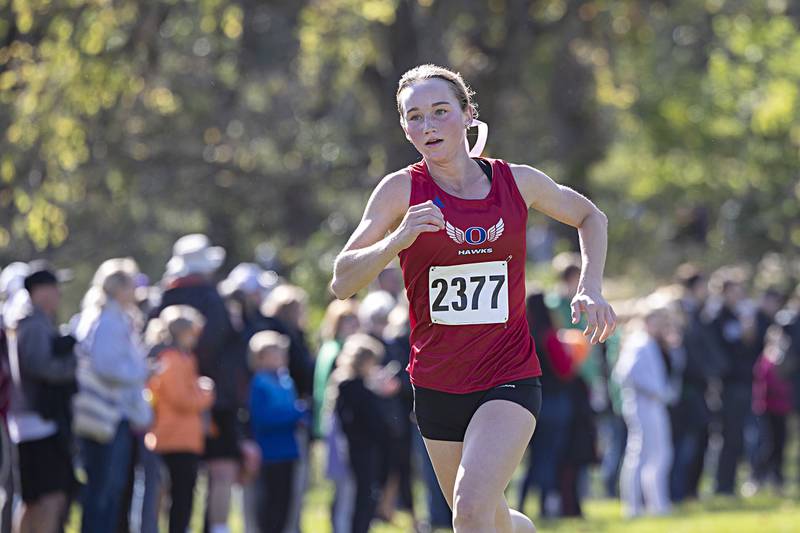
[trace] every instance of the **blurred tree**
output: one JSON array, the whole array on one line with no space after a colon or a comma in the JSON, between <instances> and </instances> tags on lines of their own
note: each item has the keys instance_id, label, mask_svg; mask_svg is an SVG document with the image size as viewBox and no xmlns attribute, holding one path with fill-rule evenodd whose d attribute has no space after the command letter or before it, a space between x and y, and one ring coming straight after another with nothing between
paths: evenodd
<instances>
[{"instance_id":1,"label":"blurred tree","mask_svg":"<svg viewBox=\"0 0 800 533\"><path fill-rule=\"evenodd\" d=\"M593 183L604 192L603 203L612 213L612 241L628 253L618 255L616 263L630 259L659 258L645 264L663 275L684 259L706 258L711 264L742 260L756 261L769 251L778 251L796 259L800 243L800 50L797 13L787 13L789 3L781 0L735 1L714 0L700 5L692 1L660 2L609 2L603 13L606 45L593 50L607 50L610 60L596 65L597 99L614 111L616 137L604 160L592 170Z\"/></svg>"},{"instance_id":2,"label":"blurred tree","mask_svg":"<svg viewBox=\"0 0 800 533\"><path fill-rule=\"evenodd\" d=\"M610 274L620 274L636 267L665 274L680 260L701 255L711 264L743 258L756 261L769 250L796 254L800 241L798 82L800 78L800 9L784 0L632 1L586 0L299 0L155 0L144 3L133 0L0 0L0 263L41 254L76 269L80 281L106 256L134 255L151 276L160 276L174 239L184 232L203 231L229 250L229 262L252 259L257 245L268 242L294 281L306 286L316 304L324 303L332 259L359 218L367 195L382 176L419 158L402 135L395 106L396 82L405 70L424 61L445 64L460 70L477 91L482 117L492 125L487 155L534 164L555 178L593 196L611 216ZM575 246L574 233L557 229L557 249Z\"/></svg>"}]
</instances>

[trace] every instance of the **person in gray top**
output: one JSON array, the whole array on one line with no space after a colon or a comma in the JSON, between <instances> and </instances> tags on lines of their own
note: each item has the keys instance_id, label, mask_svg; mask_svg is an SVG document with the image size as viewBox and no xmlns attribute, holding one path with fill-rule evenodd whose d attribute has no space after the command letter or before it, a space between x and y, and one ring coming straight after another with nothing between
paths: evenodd
<instances>
[{"instance_id":1,"label":"person in gray top","mask_svg":"<svg viewBox=\"0 0 800 533\"><path fill-rule=\"evenodd\" d=\"M81 391L74 403L75 410L73 427L77 436L87 480L81 496L82 508L81 533L106 532L109 526L118 522L132 457L133 430L146 430L152 421L152 412L142 393L149 373L141 340L139 311L136 305L134 275L139 272L136 264L131 258L116 258L105 261L99 268L85 299L75 334L80 343L78 379Z\"/></svg>"},{"instance_id":2,"label":"person in gray top","mask_svg":"<svg viewBox=\"0 0 800 533\"><path fill-rule=\"evenodd\" d=\"M15 388L9 420L9 433L18 447L19 469L23 502L20 521L20 531L49 533L59 530L66 515L68 495L74 486L69 429L69 402L67 396L74 381L76 362L72 347L75 340L58 335L55 320L60 301L60 293L56 275L43 264L34 264L24 284L30 296L30 308L17 324L9 330L9 359Z\"/></svg>"}]
</instances>

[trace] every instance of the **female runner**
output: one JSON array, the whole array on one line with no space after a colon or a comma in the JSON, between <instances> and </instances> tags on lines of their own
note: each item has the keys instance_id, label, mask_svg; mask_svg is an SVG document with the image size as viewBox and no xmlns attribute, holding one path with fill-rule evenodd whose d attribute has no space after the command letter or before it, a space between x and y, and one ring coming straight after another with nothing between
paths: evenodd
<instances>
[{"instance_id":1,"label":"female runner","mask_svg":"<svg viewBox=\"0 0 800 533\"><path fill-rule=\"evenodd\" d=\"M578 230L582 255L580 286L571 304L573 323L585 312L588 323L584 333L592 343L605 341L615 328L616 315L600 293L607 243L607 217L586 198L529 166L469 156L465 133L477 115L472 93L459 74L438 66L422 64L402 76L396 96L401 125L406 137L423 156L420 162L386 176L376 187L368 202L362 220L336 260L331 288L337 298L348 298L370 283L393 258L399 254L410 310L412 352L408 368L414 388L416 418L442 490L453 511L453 526L456 533L519 532L536 531L529 517L509 508L503 494L532 436L541 403L540 368L525 316L526 215L530 206Z\"/></svg>"}]
</instances>

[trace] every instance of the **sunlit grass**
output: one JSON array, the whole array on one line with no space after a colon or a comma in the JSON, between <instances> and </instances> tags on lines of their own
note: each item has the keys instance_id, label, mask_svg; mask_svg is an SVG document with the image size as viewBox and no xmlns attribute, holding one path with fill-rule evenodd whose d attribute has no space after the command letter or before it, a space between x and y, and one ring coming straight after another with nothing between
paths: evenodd
<instances>
[{"instance_id":1,"label":"sunlit grass","mask_svg":"<svg viewBox=\"0 0 800 533\"><path fill-rule=\"evenodd\" d=\"M800 489L797 485L798 475L798 439L794 437L797 433L799 419L793 417L790 421L790 440L786 455L787 494L779 495L770 490L764 490L752 498L712 497L710 475L705 477L701 486L701 500L676 506L671 515L664 517L648 517L631 520L623 519L620 504L617 500L603 499L588 499L583 503L584 519L538 520L538 500L533 492L527 501L525 512L533 518L540 532L675 533L727 533L732 532L787 533L800 531ZM309 478L310 486L305 496L302 526L303 533L331 533L330 506L333 496L333 484L324 478L321 459L323 450L317 446L312 456L312 470ZM409 513L397 512L391 524L376 522L371 530L375 533L408 533L413 531L413 521ZM202 532L202 516L205 493L205 479L201 474L197 487L191 531ZM244 523L241 508L240 493L236 491L230 521L231 533L244 533ZM418 482L415 487L415 501L423 517L425 512L423 488ZM79 532L79 509L74 505L68 533ZM511 484L507 493L509 501L515 501L517 482L516 478ZM600 493L597 471L592 472L592 492ZM739 470L739 480L747 479L747 466ZM166 522L162 520L162 530L166 530Z\"/></svg>"}]
</instances>

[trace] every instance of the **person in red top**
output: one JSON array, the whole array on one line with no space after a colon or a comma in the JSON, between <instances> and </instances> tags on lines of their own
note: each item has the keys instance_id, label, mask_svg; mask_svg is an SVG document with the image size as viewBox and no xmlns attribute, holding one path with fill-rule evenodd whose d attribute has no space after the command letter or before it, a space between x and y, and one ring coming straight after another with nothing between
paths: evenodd
<instances>
[{"instance_id":1,"label":"person in red top","mask_svg":"<svg viewBox=\"0 0 800 533\"><path fill-rule=\"evenodd\" d=\"M335 262L331 290L339 299L346 299L368 285L399 254L410 313L412 351L408 368L415 392L415 415L445 498L453 510L453 525L456 533L536 531L530 519L508 507L503 493L532 436L541 403L540 368L525 316L525 232L528 208L534 208L555 219L578 228L583 260L579 289L571 304L574 322L585 312L589 323L585 331L593 343L604 341L614 330L617 317L600 292L607 243L606 216L587 199L530 166L511 164L499 159L470 158L465 133L474 123L477 112L470 92L460 75L439 66L423 65L406 72L399 82L396 101L404 134L423 157L420 162L386 176L373 191L361 221Z\"/></svg>"}]
</instances>

